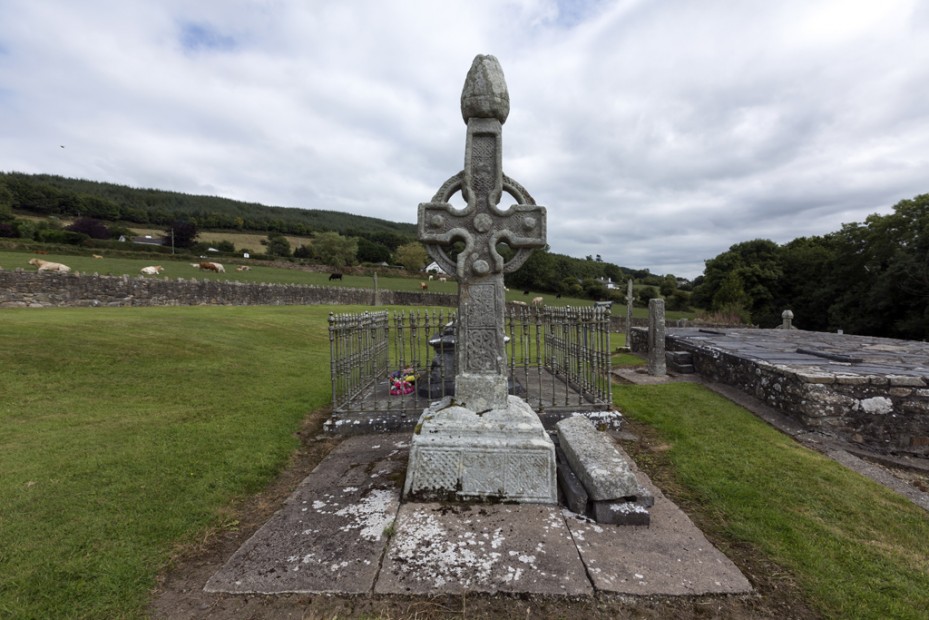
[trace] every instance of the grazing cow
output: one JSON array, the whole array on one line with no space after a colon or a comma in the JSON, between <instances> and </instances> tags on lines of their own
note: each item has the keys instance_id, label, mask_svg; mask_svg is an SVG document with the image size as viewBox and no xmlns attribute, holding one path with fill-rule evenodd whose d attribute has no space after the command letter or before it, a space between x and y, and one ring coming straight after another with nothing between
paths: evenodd
<instances>
[{"instance_id":1,"label":"grazing cow","mask_svg":"<svg viewBox=\"0 0 929 620\"><path fill-rule=\"evenodd\" d=\"M517 306L526 307L528 306L526 302L522 301L512 301L511 304Z\"/></svg>"},{"instance_id":2,"label":"grazing cow","mask_svg":"<svg viewBox=\"0 0 929 620\"><path fill-rule=\"evenodd\" d=\"M562 298L562 294L561 293L557 293L559 294L556 294L556 299L560 299Z\"/></svg>"},{"instance_id":3,"label":"grazing cow","mask_svg":"<svg viewBox=\"0 0 929 620\"><path fill-rule=\"evenodd\" d=\"M225 270L222 264L217 263L213 262L209 262L205 261L198 264L198 268L205 271L213 271L219 273L225 273Z\"/></svg>"},{"instance_id":4,"label":"grazing cow","mask_svg":"<svg viewBox=\"0 0 929 620\"><path fill-rule=\"evenodd\" d=\"M420 286L422 291L428 290L428 286L427 282L420 282Z\"/></svg>"},{"instance_id":5,"label":"grazing cow","mask_svg":"<svg viewBox=\"0 0 929 620\"><path fill-rule=\"evenodd\" d=\"M439 280L439 282L446 282L448 277L442 276L438 278Z\"/></svg>"},{"instance_id":6,"label":"grazing cow","mask_svg":"<svg viewBox=\"0 0 929 620\"><path fill-rule=\"evenodd\" d=\"M95 259L103 259L103 257L102 255L92 254L92 258Z\"/></svg>"},{"instance_id":7,"label":"grazing cow","mask_svg":"<svg viewBox=\"0 0 929 620\"><path fill-rule=\"evenodd\" d=\"M523 293L523 295L528 295L530 294L530 290L524 290Z\"/></svg>"},{"instance_id":8,"label":"grazing cow","mask_svg":"<svg viewBox=\"0 0 929 620\"><path fill-rule=\"evenodd\" d=\"M341 273L331 273L328 279L330 281L336 280L341 281L343 280L343 274Z\"/></svg>"},{"instance_id":9,"label":"grazing cow","mask_svg":"<svg viewBox=\"0 0 929 620\"><path fill-rule=\"evenodd\" d=\"M431 281L434 279L434 275L433 274L429 274L428 276L428 280Z\"/></svg>"},{"instance_id":10,"label":"grazing cow","mask_svg":"<svg viewBox=\"0 0 929 620\"><path fill-rule=\"evenodd\" d=\"M540 296L536 296L538 297L534 297L531 301L531 305L534 306L540 306L544 303L544 298Z\"/></svg>"},{"instance_id":11,"label":"grazing cow","mask_svg":"<svg viewBox=\"0 0 929 620\"><path fill-rule=\"evenodd\" d=\"M63 264L54 262L47 261L40 259L34 258L29 260L29 264L36 266L38 272L49 271L63 273L67 273L71 271L71 268Z\"/></svg>"},{"instance_id":12,"label":"grazing cow","mask_svg":"<svg viewBox=\"0 0 929 620\"><path fill-rule=\"evenodd\" d=\"M241 265L237 267L236 266L236 271L239 272L243 272L250 271L250 267L245 265Z\"/></svg>"},{"instance_id":13,"label":"grazing cow","mask_svg":"<svg viewBox=\"0 0 929 620\"><path fill-rule=\"evenodd\" d=\"M145 275L159 275L163 271L163 267L159 265L160 266L148 266L141 268L140 272Z\"/></svg>"}]
</instances>

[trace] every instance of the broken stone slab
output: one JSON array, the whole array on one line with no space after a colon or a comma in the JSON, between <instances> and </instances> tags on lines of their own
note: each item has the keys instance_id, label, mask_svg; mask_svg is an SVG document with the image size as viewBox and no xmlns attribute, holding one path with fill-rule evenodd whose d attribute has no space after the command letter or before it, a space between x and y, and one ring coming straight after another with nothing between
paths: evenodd
<instances>
[{"instance_id":1,"label":"broken stone slab","mask_svg":"<svg viewBox=\"0 0 929 620\"><path fill-rule=\"evenodd\" d=\"M568 464L560 461L557 465L557 473L559 486L564 497L564 504L573 512L577 514L586 514L589 497L581 482L573 472Z\"/></svg>"},{"instance_id":2,"label":"broken stone slab","mask_svg":"<svg viewBox=\"0 0 929 620\"><path fill-rule=\"evenodd\" d=\"M592 507L590 512L593 519L598 523L628 526L650 526L650 516L649 509L633 501L596 501L591 503Z\"/></svg>"},{"instance_id":3,"label":"broken stone slab","mask_svg":"<svg viewBox=\"0 0 929 620\"><path fill-rule=\"evenodd\" d=\"M559 443L571 468L586 489L592 503L591 514L600 523L642 525L648 525L648 508L654 504L654 497L638 482L627 457L616 446L608 434L596 430L589 420L579 416L560 421L557 425Z\"/></svg>"},{"instance_id":4,"label":"broken stone slab","mask_svg":"<svg viewBox=\"0 0 929 620\"><path fill-rule=\"evenodd\" d=\"M655 487L643 473L637 472L642 484L656 499L650 511L652 519L649 527L604 527L577 515L565 514L567 524L596 591L624 595L661 595L740 594L752 592L751 584L726 556L713 546L687 516Z\"/></svg>"}]
</instances>

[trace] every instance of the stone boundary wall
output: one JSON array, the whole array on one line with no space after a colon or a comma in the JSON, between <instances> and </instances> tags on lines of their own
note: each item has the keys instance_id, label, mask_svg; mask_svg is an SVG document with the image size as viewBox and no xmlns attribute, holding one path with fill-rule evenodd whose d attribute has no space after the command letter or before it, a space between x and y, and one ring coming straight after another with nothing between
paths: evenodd
<instances>
[{"instance_id":1,"label":"stone boundary wall","mask_svg":"<svg viewBox=\"0 0 929 620\"><path fill-rule=\"evenodd\" d=\"M172 279L159 277L110 276L72 273L66 274L0 269L0 308L162 306L225 305L298 305L343 304L374 305L374 290L366 289L285 284L247 283L231 280ZM378 290L378 305L408 305L455 306L458 300L454 295L425 292Z\"/></svg>"},{"instance_id":2,"label":"stone boundary wall","mask_svg":"<svg viewBox=\"0 0 929 620\"><path fill-rule=\"evenodd\" d=\"M697 346L669 334L666 338L667 351L690 351L696 372L708 380L734 386L801 423L807 428L883 453L912 455L922 457L929 457L929 377L894 375L846 375L820 372L809 374L763 362L749 360L715 348ZM633 351L644 352L647 348L647 330L633 328Z\"/></svg>"}]
</instances>

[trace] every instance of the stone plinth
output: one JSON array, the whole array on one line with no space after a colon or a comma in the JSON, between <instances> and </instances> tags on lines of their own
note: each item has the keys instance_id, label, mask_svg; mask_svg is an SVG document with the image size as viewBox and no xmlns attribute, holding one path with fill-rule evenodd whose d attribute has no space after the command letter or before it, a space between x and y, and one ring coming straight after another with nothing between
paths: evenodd
<instances>
[{"instance_id":1,"label":"stone plinth","mask_svg":"<svg viewBox=\"0 0 929 620\"><path fill-rule=\"evenodd\" d=\"M503 500L524 503L557 503L556 469L554 444L531 407L520 398L509 396L506 409L493 409L480 415L447 399L440 401L424 411L413 437L404 492L405 497L419 500L468 499Z\"/></svg>"}]
</instances>

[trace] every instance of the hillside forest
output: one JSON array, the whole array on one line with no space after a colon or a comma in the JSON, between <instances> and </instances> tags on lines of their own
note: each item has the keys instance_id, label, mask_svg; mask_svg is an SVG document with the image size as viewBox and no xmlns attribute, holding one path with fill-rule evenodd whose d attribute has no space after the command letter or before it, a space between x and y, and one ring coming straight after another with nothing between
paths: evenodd
<instances>
[{"instance_id":1,"label":"hillside forest","mask_svg":"<svg viewBox=\"0 0 929 620\"><path fill-rule=\"evenodd\" d=\"M33 175L13 172L0 173L0 237L42 243L126 251L134 249L152 251L152 247L136 248L117 239L133 237L133 229L160 229L164 251L183 251L199 256L211 248L224 256L248 251L253 258L321 264L338 270L367 265L395 265L417 274L431 261L423 246L416 239L416 225L332 211L274 207L211 196L201 196L154 189L138 189L120 185L48 175ZM641 304L660 294L659 288L667 294L673 309L687 310L689 298L686 281L651 275L648 270L627 269L604 261L599 255L578 259L545 250L536 251L520 271L506 276L507 285L511 288L600 299L626 300L624 284L629 277L644 285L636 292ZM203 231L226 231L231 239L235 233L251 232L266 235L260 248L242 248L229 241L205 242L197 238ZM305 237L308 241L295 246L287 236ZM506 258L513 253L504 245L497 248Z\"/></svg>"},{"instance_id":2,"label":"hillside forest","mask_svg":"<svg viewBox=\"0 0 929 620\"><path fill-rule=\"evenodd\" d=\"M594 256L576 258L551 252L548 248L534 252L519 270L505 277L510 288L625 302L625 280L634 280L636 303L645 306L651 298L662 297L670 310L696 310L769 328L780 324L782 310L790 308L795 314L794 324L802 329L924 340L929 336L929 193L899 202L888 215L869 215L863 223L843 224L840 230L823 236L803 237L781 244L763 238L741 242L705 262L705 272L692 282L682 278L621 267ZM412 224L323 210L275 207L212 196L202 196L47 175L0 172L0 237L11 242L106 249L114 251L154 250L117 240L131 238L137 228L162 230L160 251L199 255L209 250L225 256L247 251L230 241L216 241L217 233L260 233L262 248L247 248L254 258L323 265L339 270L368 265L392 265L417 274L430 262ZM212 231L210 244L197 238L203 231ZM287 236L306 238L297 246ZM503 245L497 249L505 256L511 251Z\"/></svg>"}]
</instances>

